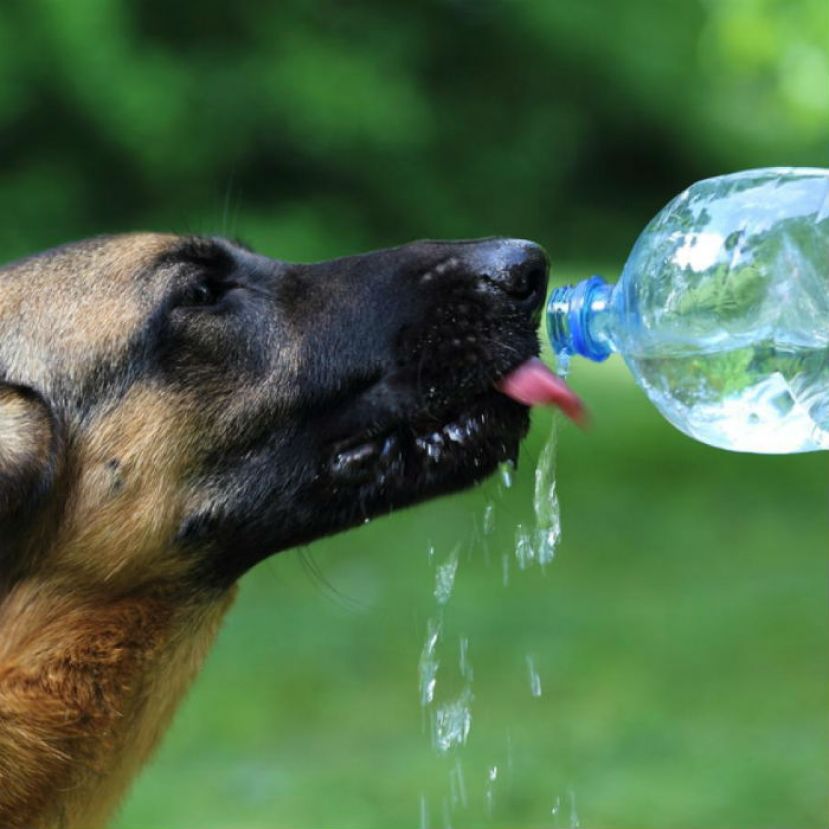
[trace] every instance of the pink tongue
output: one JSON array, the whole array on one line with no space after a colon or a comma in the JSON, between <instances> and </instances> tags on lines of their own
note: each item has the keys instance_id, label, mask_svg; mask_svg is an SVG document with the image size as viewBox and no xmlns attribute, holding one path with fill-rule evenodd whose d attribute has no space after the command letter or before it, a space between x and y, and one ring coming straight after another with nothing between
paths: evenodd
<instances>
[{"instance_id":1,"label":"pink tongue","mask_svg":"<svg viewBox=\"0 0 829 829\"><path fill-rule=\"evenodd\" d=\"M528 406L543 404L557 405L568 417L578 423L583 423L585 419L585 411L582 401L564 382L542 363L540 359L535 357L526 361L500 380L496 385L497 390L518 402Z\"/></svg>"}]
</instances>

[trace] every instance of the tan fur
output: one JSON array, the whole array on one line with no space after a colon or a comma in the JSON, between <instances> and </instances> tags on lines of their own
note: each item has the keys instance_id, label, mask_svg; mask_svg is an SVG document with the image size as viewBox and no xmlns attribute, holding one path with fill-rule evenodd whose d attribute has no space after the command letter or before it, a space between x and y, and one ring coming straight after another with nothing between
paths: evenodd
<instances>
[{"instance_id":1,"label":"tan fur","mask_svg":"<svg viewBox=\"0 0 829 829\"><path fill-rule=\"evenodd\" d=\"M60 519L54 533L34 528L32 538L45 540L29 553L30 569L4 592L0 583L0 829L94 829L105 825L131 780L150 754L205 657L235 591L201 593L187 579L192 563L173 549L173 538L189 497L185 475L209 437L191 415L205 409L200 400L177 398L168 390L138 385L72 435L63 474ZM0 286L0 357L9 381L47 385L55 372L81 380L88 369L115 359L162 287L141 281L140 269L176 237L143 234L93 243L82 255L70 252L25 261L4 272ZM50 445L50 423L37 406L0 383L0 476L45 463Z\"/></svg>"},{"instance_id":2,"label":"tan fur","mask_svg":"<svg viewBox=\"0 0 829 829\"><path fill-rule=\"evenodd\" d=\"M67 585L40 583L21 584L0 610L0 625L7 636L0 652L0 825L7 829L29 829L33 827L60 827L64 829L94 829L105 824L130 781L156 745L183 694L198 671L232 598L229 594L218 600L178 607L174 603L151 597L127 597L115 600L92 596L81 599L67 595Z\"/></svg>"},{"instance_id":3,"label":"tan fur","mask_svg":"<svg viewBox=\"0 0 829 829\"><path fill-rule=\"evenodd\" d=\"M186 492L182 487L182 475L189 455L193 454L196 435L183 401L170 400L169 393L135 387L114 411L107 413L93 424L78 450L79 479L69 503L54 554L50 556L51 569L81 582L105 583L108 590L135 589L150 578L155 582L173 583L185 575L185 565L178 557L168 554L166 543L181 517ZM108 464L113 459L118 459L117 473L110 470Z\"/></svg>"},{"instance_id":4,"label":"tan fur","mask_svg":"<svg viewBox=\"0 0 829 829\"><path fill-rule=\"evenodd\" d=\"M29 466L35 466L44 461L50 444L50 427L44 411L12 390L0 388L0 471Z\"/></svg>"},{"instance_id":5,"label":"tan fur","mask_svg":"<svg viewBox=\"0 0 829 829\"><path fill-rule=\"evenodd\" d=\"M80 376L92 364L104 362L118 354L160 286L134 279L143 266L172 244L177 237L160 234L132 234L102 240L81 256L70 253L29 259L5 269L0 297L0 354L8 371L31 381L60 369ZM27 348L14 350L11 338L1 336L6 326L27 330Z\"/></svg>"}]
</instances>

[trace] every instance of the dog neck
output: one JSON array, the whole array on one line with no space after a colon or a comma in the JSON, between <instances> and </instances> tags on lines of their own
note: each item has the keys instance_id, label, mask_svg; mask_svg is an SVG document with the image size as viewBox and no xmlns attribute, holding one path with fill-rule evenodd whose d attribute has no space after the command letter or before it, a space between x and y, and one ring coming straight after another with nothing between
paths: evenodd
<instances>
[{"instance_id":1,"label":"dog neck","mask_svg":"<svg viewBox=\"0 0 829 829\"><path fill-rule=\"evenodd\" d=\"M0 603L0 825L6 829L58 827L62 829L92 829L103 826L169 724L178 703L201 666L236 591L231 590L221 596L186 603L151 594L106 600L93 596L71 596L61 585L42 580L20 581Z\"/></svg>"}]
</instances>

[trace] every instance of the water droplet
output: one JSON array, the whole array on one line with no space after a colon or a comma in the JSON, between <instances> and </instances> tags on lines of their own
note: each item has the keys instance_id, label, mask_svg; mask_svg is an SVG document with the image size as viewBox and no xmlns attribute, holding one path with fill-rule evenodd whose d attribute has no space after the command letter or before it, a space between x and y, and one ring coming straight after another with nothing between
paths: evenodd
<instances>
[{"instance_id":1,"label":"water droplet","mask_svg":"<svg viewBox=\"0 0 829 829\"><path fill-rule=\"evenodd\" d=\"M462 443L466 435L464 427L459 424L452 423L445 426L443 430L449 440L458 443Z\"/></svg>"},{"instance_id":2,"label":"water droplet","mask_svg":"<svg viewBox=\"0 0 829 829\"><path fill-rule=\"evenodd\" d=\"M422 707L431 704L434 698L437 671L439 666L439 661L436 654L436 650L440 635L441 629L440 623L434 619L430 619L427 624L427 636L421 654L418 667L420 699Z\"/></svg>"},{"instance_id":3,"label":"water droplet","mask_svg":"<svg viewBox=\"0 0 829 829\"><path fill-rule=\"evenodd\" d=\"M451 596L458 564L459 548L457 545L450 553L446 561L439 565L436 570L434 594L436 601L441 605L445 605Z\"/></svg>"},{"instance_id":4,"label":"water droplet","mask_svg":"<svg viewBox=\"0 0 829 829\"><path fill-rule=\"evenodd\" d=\"M543 566L552 561L561 535L560 506L556 490L555 473L555 456L556 446L555 431L554 427L547 442L541 452L536 466L533 504L535 519L535 531L533 535L533 556Z\"/></svg>"},{"instance_id":5,"label":"water droplet","mask_svg":"<svg viewBox=\"0 0 829 829\"><path fill-rule=\"evenodd\" d=\"M491 818L494 812L495 798L495 785L498 774L498 770L497 766L493 766L488 769L485 791L485 803L487 816Z\"/></svg>"},{"instance_id":6,"label":"water droplet","mask_svg":"<svg viewBox=\"0 0 829 829\"><path fill-rule=\"evenodd\" d=\"M484 509L482 530L485 536L490 536L494 532L495 524L495 512L493 503L488 503Z\"/></svg>"},{"instance_id":7,"label":"water droplet","mask_svg":"<svg viewBox=\"0 0 829 829\"><path fill-rule=\"evenodd\" d=\"M472 695L470 687L466 687L458 698L440 706L435 710L434 725L434 745L439 752L444 753L454 746L461 745L466 742L471 726L471 707Z\"/></svg>"},{"instance_id":8,"label":"water droplet","mask_svg":"<svg viewBox=\"0 0 829 829\"><path fill-rule=\"evenodd\" d=\"M523 524L519 523L516 527L515 544L515 557L521 570L526 569L531 563L534 557L534 551L529 534Z\"/></svg>"},{"instance_id":9,"label":"water droplet","mask_svg":"<svg viewBox=\"0 0 829 829\"><path fill-rule=\"evenodd\" d=\"M473 673L471 663L469 662L468 649L469 641L467 637L461 637L459 641L459 669L462 677L468 681L471 682L473 678Z\"/></svg>"},{"instance_id":10,"label":"water droplet","mask_svg":"<svg viewBox=\"0 0 829 829\"><path fill-rule=\"evenodd\" d=\"M536 530L534 543L535 555L541 566L545 566L553 561L560 536L560 526L552 526L545 528L539 528Z\"/></svg>"},{"instance_id":11,"label":"water droplet","mask_svg":"<svg viewBox=\"0 0 829 829\"><path fill-rule=\"evenodd\" d=\"M542 694L541 680L535 665L535 661L531 654L526 654L526 662L528 670L531 695L534 697L540 697Z\"/></svg>"},{"instance_id":12,"label":"water droplet","mask_svg":"<svg viewBox=\"0 0 829 829\"><path fill-rule=\"evenodd\" d=\"M514 463L511 461L505 461L499 465L498 469L500 477L501 485L504 489L508 489L512 487L515 467Z\"/></svg>"}]
</instances>

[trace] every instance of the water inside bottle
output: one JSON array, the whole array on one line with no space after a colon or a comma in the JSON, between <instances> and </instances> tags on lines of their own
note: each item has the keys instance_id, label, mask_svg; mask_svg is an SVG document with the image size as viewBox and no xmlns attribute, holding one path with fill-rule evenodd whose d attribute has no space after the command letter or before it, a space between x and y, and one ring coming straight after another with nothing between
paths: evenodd
<instances>
[{"instance_id":1,"label":"water inside bottle","mask_svg":"<svg viewBox=\"0 0 829 829\"><path fill-rule=\"evenodd\" d=\"M694 351L675 350L644 356L626 355L626 359L653 401L675 426L696 439L720 448L761 453L787 453L829 448L829 347L785 350L774 344L761 343L724 350Z\"/></svg>"},{"instance_id":2,"label":"water inside bottle","mask_svg":"<svg viewBox=\"0 0 829 829\"><path fill-rule=\"evenodd\" d=\"M548 306L548 329L554 350L566 360L572 352L600 362L613 351L620 353L654 404L677 428L705 443L729 450L781 454L829 448L829 278L827 251L829 244L829 170L777 168L749 171L697 182L663 208L638 237L616 286L611 288L598 276L554 290Z\"/></svg>"}]
</instances>

